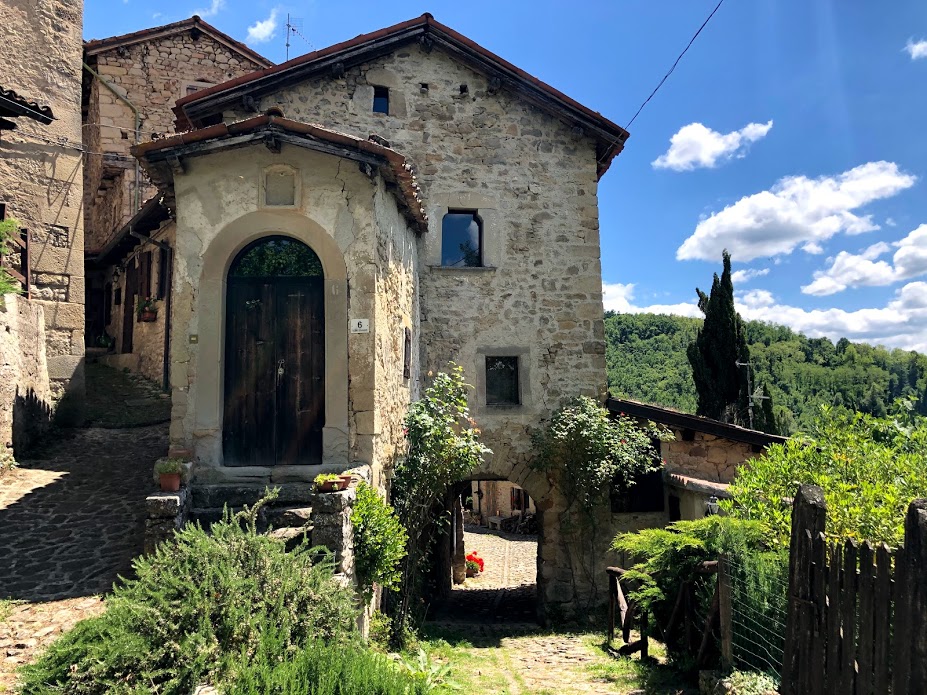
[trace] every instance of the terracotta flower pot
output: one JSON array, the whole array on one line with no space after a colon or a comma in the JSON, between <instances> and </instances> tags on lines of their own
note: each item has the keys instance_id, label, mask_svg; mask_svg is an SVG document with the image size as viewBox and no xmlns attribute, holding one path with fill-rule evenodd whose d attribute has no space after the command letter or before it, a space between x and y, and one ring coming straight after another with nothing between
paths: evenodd
<instances>
[{"instance_id":1,"label":"terracotta flower pot","mask_svg":"<svg viewBox=\"0 0 927 695\"><path fill-rule=\"evenodd\" d=\"M336 492L346 488L346 483L340 479L338 480L330 480L317 484L317 492Z\"/></svg>"},{"instance_id":2,"label":"terracotta flower pot","mask_svg":"<svg viewBox=\"0 0 927 695\"><path fill-rule=\"evenodd\" d=\"M181 482L181 473L160 473L159 478L160 490L165 491L174 492L179 491Z\"/></svg>"},{"instance_id":3,"label":"terracotta flower pot","mask_svg":"<svg viewBox=\"0 0 927 695\"><path fill-rule=\"evenodd\" d=\"M344 484L344 489L349 488L353 481L353 474L343 474L339 476Z\"/></svg>"},{"instance_id":4,"label":"terracotta flower pot","mask_svg":"<svg viewBox=\"0 0 927 695\"><path fill-rule=\"evenodd\" d=\"M140 320L143 322L152 322L156 321L157 317L157 312L145 310L140 313Z\"/></svg>"}]
</instances>

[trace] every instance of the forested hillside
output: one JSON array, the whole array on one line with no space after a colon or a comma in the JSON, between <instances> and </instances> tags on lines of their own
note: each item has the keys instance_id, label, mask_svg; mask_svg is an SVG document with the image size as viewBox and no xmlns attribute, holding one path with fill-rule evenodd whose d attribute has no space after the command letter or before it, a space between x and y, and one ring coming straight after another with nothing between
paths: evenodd
<instances>
[{"instance_id":1,"label":"forested hillside","mask_svg":"<svg viewBox=\"0 0 927 695\"><path fill-rule=\"evenodd\" d=\"M820 402L883 415L897 397L912 395L917 397L919 411L927 415L927 356L913 352L887 349L841 339L835 344L826 338L812 339L784 327L753 321L745 323L756 385L767 385L773 400L776 416L783 433L790 433L809 422ZM695 413L696 395L686 351L687 346L694 338L702 320L667 315L649 314L618 314L606 312L607 362L611 394Z\"/></svg>"}]
</instances>

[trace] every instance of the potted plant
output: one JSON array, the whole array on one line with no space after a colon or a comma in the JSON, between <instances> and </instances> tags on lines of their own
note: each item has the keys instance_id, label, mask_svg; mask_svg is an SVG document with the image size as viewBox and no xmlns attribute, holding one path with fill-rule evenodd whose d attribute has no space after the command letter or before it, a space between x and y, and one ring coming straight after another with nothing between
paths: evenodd
<instances>
[{"instance_id":1,"label":"potted plant","mask_svg":"<svg viewBox=\"0 0 927 695\"><path fill-rule=\"evenodd\" d=\"M314 480L316 492L335 492L346 489L348 485L339 474L322 473L316 476Z\"/></svg>"},{"instance_id":2,"label":"potted plant","mask_svg":"<svg viewBox=\"0 0 927 695\"><path fill-rule=\"evenodd\" d=\"M470 554L466 555L466 577L475 577L484 570L484 560L478 556L477 552L473 550Z\"/></svg>"},{"instance_id":3,"label":"potted plant","mask_svg":"<svg viewBox=\"0 0 927 695\"><path fill-rule=\"evenodd\" d=\"M157 308L154 301L151 297L146 297L144 300L139 298L137 311L139 320L143 322L154 322L157 318Z\"/></svg>"},{"instance_id":4,"label":"potted plant","mask_svg":"<svg viewBox=\"0 0 927 695\"><path fill-rule=\"evenodd\" d=\"M155 471L159 477L160 490L168 492L175 492L180 489L181 481L181 475L184 469L183 461L175 458L161 459L155 464Z\"/></svg>"}]
</instances>

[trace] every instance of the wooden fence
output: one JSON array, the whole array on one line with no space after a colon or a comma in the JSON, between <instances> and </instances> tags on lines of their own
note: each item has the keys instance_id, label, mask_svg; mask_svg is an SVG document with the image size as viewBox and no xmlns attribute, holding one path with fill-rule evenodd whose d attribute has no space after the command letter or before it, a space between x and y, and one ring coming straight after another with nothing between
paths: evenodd
<instances>
[{"instance_id":1,"label":"wooden fence","mask_svg":"<svg viewBox=\"0 0 927 695\"><path fill-rule=\"evenodd\" d=\"M802 485L793 503L789 572L789 600L781 688L782 695L854 694L859 695L922 695L927 693L927 499L912 502L906 515L904 547L892 550L883 544L875 548L870 542L831 545L825 540L826 509L821 488Z\"/></svg>"}]
</instances>

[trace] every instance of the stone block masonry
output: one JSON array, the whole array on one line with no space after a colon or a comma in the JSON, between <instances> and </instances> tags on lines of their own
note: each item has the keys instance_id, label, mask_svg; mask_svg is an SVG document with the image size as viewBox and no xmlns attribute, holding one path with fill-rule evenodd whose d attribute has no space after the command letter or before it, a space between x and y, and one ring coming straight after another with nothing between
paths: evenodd
<instances>
[{"instance_id":1,"label":"stone block masonry","mask_svg":"<svg viewBox=\"0 0 927 695\"><path fill-rule=\"evenodd\" d=\"M28 231L31 245L31 266L35 303L43 309L47 344L46 356L51 400L57 405L59 421L66 423L80 420L80 404L84 390L82 364L84 349L84 270L82 205L81 106L82 3L69 0L5 0L0 5L0 24L3 28L3 40L0 44L1 85L51 108L56 120L47 126L26 117L18 117L15 131L4 131L0 157L0 203L5 204L7 217L16 217Z\"/></svg>"}]
</instances>

